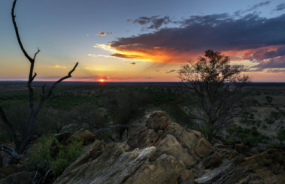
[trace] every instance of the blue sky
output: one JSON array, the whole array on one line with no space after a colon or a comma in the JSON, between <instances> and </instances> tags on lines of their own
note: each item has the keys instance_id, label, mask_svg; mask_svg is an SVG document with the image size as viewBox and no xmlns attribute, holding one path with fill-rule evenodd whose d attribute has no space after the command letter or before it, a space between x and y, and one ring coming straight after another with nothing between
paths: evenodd
<instances>
[{"instance_id":1,"label":"blue sky","mask_svg":"<svg viewBox=\"0 0 285 184\"><path fill-rule=\"evenodd\" d=\"M148 0L141 1L121 0L45 0L40 1L34 0L18 0L15 11L16 19L23 44L30 55L34 54L39 46L41 51L37 58L35 70L38 74L36 80L54 80L66 74L78 60L79 68L74 72L72 80L96 81L102 79L109 81L178 81L176 72L183 63L187 63L189 59L194 60L204 52L206 47L232 56L232 62L246 65L252 69L247 73L253 77L253 81L259 81L284 82L285 59L283 52L285 41L281 34L283 28L285 9L285 1L231 0ZM26 80L29 69L29 63L21 52L16 39L11 17L12 0L1 0L0 5L0 80ZM257 34L261 34L261 41L256 41L259 38L249 39ZM246 29L245 26L258 24L256 28ZM210 26L209 33L204 32L206 23ZM233 37L232 42L237 43L238 48L229 43ZM218 34L224 30L227 37ZM273 25L268 29L261 24ZM276 35L275 39L268 35ZM261 57L258 53L264 53Z\"/></svg>"}]
</instances>

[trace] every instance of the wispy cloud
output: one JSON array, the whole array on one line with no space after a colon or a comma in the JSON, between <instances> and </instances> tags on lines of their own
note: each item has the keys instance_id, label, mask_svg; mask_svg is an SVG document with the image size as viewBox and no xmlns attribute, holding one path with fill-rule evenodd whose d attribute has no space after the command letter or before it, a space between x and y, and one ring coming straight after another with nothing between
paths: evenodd
<instances>
[{"instance_id":1,"label":"wispy cloud","mask_svg":"<svg viewBox=\"0 0 285 184\"><path fill-rule=\"evenodd\" d=\"M177 70L171 70L169 71L165 72L167 73L172 73L176 71Z\"/></svg>"},{"instance_id":2,"label":"wispy cloud","mask_svg":"<svg viewBox=\"0 0 285 184\"><path fill-rule=\"evenodd\" d=\"M55 65L53 66L49 66L49 68L67 68L65 66Z\"/></svg>"},{"instance_id":3,"label":"wispy cloud","mask_svg":"<svg viewBox=\"0 0 285 184\"><path fill-rule=\"evenodd\" d=\"M100 32L96 35L105 36L109 34L113 34L113 32Z\"/></svg>"},{"instance_id":4,"label":"wispy cloud","mask_svg":"<svg viewBox=\"0 0 285 184\"><path fill-rule=\"evenodd\" d=\"M285 3L280 3L282 4L277 5L275 9L272 11L280 11L285 9Z\"/></svg>"}]
</instances>

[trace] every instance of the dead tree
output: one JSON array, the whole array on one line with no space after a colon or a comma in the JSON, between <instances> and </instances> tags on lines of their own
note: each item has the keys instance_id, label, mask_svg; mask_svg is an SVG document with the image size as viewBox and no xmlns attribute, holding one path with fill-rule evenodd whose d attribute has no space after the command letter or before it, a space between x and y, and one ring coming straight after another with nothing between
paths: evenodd
<instances>
[{"instance_id":1,"label":"dead tree","mask_svg":"<svg viewBox=\"0 0 285 184\"><path fill-rule=\"evenodd\" d=\"M73 68L68 74L68 75L61 78L57 81L53 83L51 87L45 90L46 84L43 85L42 90L42 94L38 105L34 108L34 93L33 89L31 85L37 74L34 71L34 66L37 54L40 52L39 48L32 58L28 53L27 53L21 41L17 25L15 19L16 17L14 13L15 8L17 0L14 0L12 8L12 12L11 12L14 29L15 30L18 43L23 53L30 63L30 68L27 86L29 91L29 110L28 129L25 136L24 135L21 139L17 136L17 132L9 121L1 106L0 107L0 117L3 122L6 126L9 133L15 145L15 150L0 145L0 150L6 152L10 155L17 160L19 159L32 139L35 133L35 120L37 116L44 104L45 100L49 98L55 88L57 84L66 79L71 77L71 75L74 71L78 65L78 61Z\"/></svg>"}]
</instances>

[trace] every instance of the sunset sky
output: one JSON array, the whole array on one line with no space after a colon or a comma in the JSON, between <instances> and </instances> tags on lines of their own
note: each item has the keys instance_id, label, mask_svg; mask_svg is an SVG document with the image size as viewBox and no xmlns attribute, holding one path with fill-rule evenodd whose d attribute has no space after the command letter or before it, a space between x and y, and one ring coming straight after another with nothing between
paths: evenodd
<instances>
[{"instance_id":1,"label":"sunset sky","mask_svg":"<svg viewBox=\"0 0 285 184\"><path fill-rule=\"evenodd\" d=\"M76 62L80 62L70 81L96 81L103 80L113 82L142 81L179 81L177 72L181 65L197 61L197 57L203 55L206 50L211 49L230 56L232 65L244 65L249 69L245 73L251 76L253 82L285 82L285 0L260 1L256 0L107 0L18 0L15 12L20 35L25 48L32 57L39 47L41 51L36 58L35 70L37 74L36 81L45 81L56 80L65 75L72 69ZM24 57L17 42L11 16L11 11L13 0L0 0L0 80L27 80L30 65L28 60Z\"/></svg>"}]
</instances>

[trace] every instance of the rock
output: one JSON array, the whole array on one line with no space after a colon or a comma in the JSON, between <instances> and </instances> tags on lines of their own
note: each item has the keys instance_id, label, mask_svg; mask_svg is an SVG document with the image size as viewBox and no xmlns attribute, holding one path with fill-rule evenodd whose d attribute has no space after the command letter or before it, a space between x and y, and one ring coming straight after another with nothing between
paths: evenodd
<instances>
[{"instance_id":1,"label":"rock","mask_svg":"<svg viewBox=\"0 0 285 184\"><path fill-rule=\"evenodd\" d=\"M218 156L220 155L216 153L212 155L208 155L203 161L203 165L207 168L215 168L219 166L222 162L222 160L220 156Z\"/></svg>"},{"instance_id":2,"label":"rock","mask_svg":"<svg viewBox=\"0 0 285 184\"><path fill-rule=\"evenodd\" d=\"M224 145L216 145L212 147L212 150L218 154L219 154L219 155L222 159L223 160L230 160L235 158L240 155L237 151L233 149L228 146Z\"/></svg>"},{"instance_id":3,"label":"rock","mask_svg":"<svg viewBox=\"0 0 285 184\"><path fill-rule=\"evenodd\" d=\"M192 180L193 182L194 178L194 177L191 171L189 170L184 170L179 178L180 182L181 183L182 183L187 180Z\"/></svg>"},{"instance_id":4,"label":"rock","mask_svg":"<svg viewBox=\"0 0 285 184\"><path fill-rule=\"evenodd\" d=\"M0 184L31 184L35 175L35 172L31 172L24 171L17 173L9 176L1 180L0 179Z\"/></svg>"},{"instance_id":5,"label":"rock","mask_svg":"<svg viewBox=\"0 0 285 184\"><path fill-rule=\"evenodd\" d=\"M245 158L244 161L239 164L238 164L237 168L246 167L253 169L253 172L258 176L262 178L265 184L275 183L277 184L281 184L285 183L285 169L284 171L285 165L285 151L278 149L273 148L260 153L260 154Z\"/></svg>"},{"instance_id":6,"label":"rock","mask_svg":"<svg viewBox=\"0 0 285 184\"><path fill-rule=\"evenodd\" d=\"M174 123L170 123L164 130L164 131L157 141L156 144L153 144L156 146L169 134L175 137L177 141L181 144L182 147L188 150L188 152L194 159L199 160L200 158L195 154L194 150L199 140L195 133L193 132L184 131L186 130L178 124Z\"/></svg>"},{"instance_id":7,"label":"rock","mask_svg":"<svg viewBox=\"0 0 285 184\"><path fill-rule=\"evenodd\" d=\"M148 147L153 146L156 142L159 137L158 135L153 129L149 129L145 126L140 128L132 134L131 135L127 142L128 148L126 151L130 151L136 148L142 149Z\"/></svg>"},{"instance_id":8,"label":"rock","mask_svg":"<svg viewBox=\"0 0 285 184\"><path fill-rule=\"evenodd\" d=\"M7 165L1 168L0 169L0 173L3 173L6 177L13 174L18 172L19 170L18 166L17 166L13 164L11 165Z\"/></svg>"},{"instance_id":9,"label":"rock","mask_svg":"<svg viewBox=\"0 0 285 184\"><path fill-rule=\"evenodd\" d=\"M71 143L74 139L75 140L79 138L82 138L83 140L83 145L87 145L94 142L96 138L95 137L91 132L87 130L82 129L76 132L67 139L64 144L66 145Z\"/></svg>"},{"instance_id":10,"label":"rock","mask_svg":"<svg viewBox=\"0 0 285 184\"><path fill-rule=\"evenodd\" d=\"M58 184L66 184L73 183L71 184L92 183L116 184L123 183L128 184L135 183L139 184L150 183L174 183L181 174L185 167L174 157L164 154L152 162L148 159L155 153L156 149L155 147L149 147L142 150L136 149L130 152L125 152L121 144L119 143L112 143L105 145L103 142L97 141L93 148L86 153L64 171L64 173L53 183Z\"/></svg>"},{"instance_id":11,"label":"rock","mask_svg":"<svg viewBox=\"0 0 285 184\"><path fill-rule=\"evenodd\" d=\"M169 155L175 157L179 162L183 164L185 168L190 168L194 163L195 165L196 161L192 156L188 154L187 150L183 149L181 145L179 143L174 136L170 135L167 135L164 139L164 140L160 142L154 154L150 159L150 161L155 160L163 154Z\"/></svg>"},{"instance_id":12,"label":"rock","mask_svg":"<svg viewBox=\"0 0 285 184\"><path fill-rule=\"evenodd\" d=\"M252 169L248 167L242 167L237 169L236 169L224 175L219 179L215 182L212 184L265 184L262 178L259 176L253 173L253 169Z\"/></svg>"},{"instance_id":13,"label":"rock","mask_svg":"<svg viewBox=\"0 0 285 184\"><path fill-rule=\"evenodd\" d=\"M205 139L203 138L201 138L197 143L195 150L195 152L199 157L203 157L207 155L208 155L208 154L211 150L212 145Z\"/></svg>"},{"instance_id":14,"label":"rock","mask_svg":"<svg viewBox=\"0 0 285 184\"><path fill-rule=\"evenodd\" d=\"M66 141L73 133L74 132L67 131L63 133L56 134L55 137L59 142L60 143L62 143Z\"/></svg>"},{"instance_id":15,"label":"rock","mask_svg":"<svg viewBox=\"0 0 285 184\"><path fill-rule=\"evenodd\" d=\"M209 172L208 172L201 177L195 180L198 184L208 184L212 183L217 180L222 176L227 173L230 169L234 167L234 160L229 160L231 161L226 161L217 168L214 169Z\"/></svg>"},{"instance_id":16,"label":"rock","mask_svg":"<svg viewBox=\"0 0 285 184\"><path fill-rule=\"evenodd\" d=\"M242 144L235 144L235 150L240 153L247 153L249 150L250 149L246 146Z\"/></svg>"},{"instance_id":17,"label":"rock","mask_svg":"<svg viewBox=\"0 0 285 184\"><path fill-rule=\"evenodd\" d=\"M159 130L164 130L170 123L170 119L168 115L164 112L156 112L154 113L150 116L146 122L146 127L148 127L148 129L153 129L157 132Z\"/></svg>"}]
</instances>

